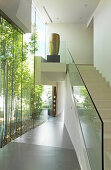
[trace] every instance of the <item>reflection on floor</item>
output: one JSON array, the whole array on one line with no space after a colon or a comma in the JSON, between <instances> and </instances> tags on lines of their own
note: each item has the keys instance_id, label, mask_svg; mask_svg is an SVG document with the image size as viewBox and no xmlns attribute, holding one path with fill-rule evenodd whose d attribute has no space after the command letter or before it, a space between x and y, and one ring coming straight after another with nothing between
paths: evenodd
<instances>
[{"instance_id":1,"label":"reflection on floor","mask_svg":"<svg viewBox=\"0 0 111 170\"><path fill-rule=\"evenodd\" d=\"M64 125L64 123L61 117L58 117L54 118L49 118L49 120L45 123L38 127L28 132L15 140L0 150L0 169L3 170L80 170L80 168L75 151L72 144L67 131Z\"/></svg>"}]
</instances>

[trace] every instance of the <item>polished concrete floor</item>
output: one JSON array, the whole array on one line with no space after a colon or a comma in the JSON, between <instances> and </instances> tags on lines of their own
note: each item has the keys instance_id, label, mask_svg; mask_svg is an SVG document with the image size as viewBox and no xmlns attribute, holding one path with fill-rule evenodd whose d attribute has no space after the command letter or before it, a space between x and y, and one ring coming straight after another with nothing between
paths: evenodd
<instances>
[{"instance_id":1,"label":"polished concrete floor","mask_svg":"<svg viewBox=\"0 0 111 170\"><path fill-rule=\"evenodd\" d=\"M80 168L76 154L74 149L67 131L64 125L63 121L61 117L58 117L54 118L49 118L47 122L36 128L28 132L15 140L0 150L0 170L80 170Z\"/></svg>"}]
</instances>

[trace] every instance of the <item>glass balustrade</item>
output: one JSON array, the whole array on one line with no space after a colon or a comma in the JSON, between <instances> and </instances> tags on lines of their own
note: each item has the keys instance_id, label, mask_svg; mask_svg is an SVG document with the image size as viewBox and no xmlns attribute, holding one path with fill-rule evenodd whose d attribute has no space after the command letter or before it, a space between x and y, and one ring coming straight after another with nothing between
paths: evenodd
<instances>
[{"instance_id":1,"label":"glass balustrade","mask_svg":"<svg viewBox=\"0 0 111 170\"><path fill-rule=\"evenodd\" d=\"M103 170L103 129L103 123L101 118L95 106L82 78L79 72L70 53L70 51L67 57L68 58L69 58L68 72L71 84L73 97L75 102L78 116L80 124L83 137L85 145L89 160L90 165L92 170ZM72 58L72 60L70 59Z\"/></svg>"}]
</instances>

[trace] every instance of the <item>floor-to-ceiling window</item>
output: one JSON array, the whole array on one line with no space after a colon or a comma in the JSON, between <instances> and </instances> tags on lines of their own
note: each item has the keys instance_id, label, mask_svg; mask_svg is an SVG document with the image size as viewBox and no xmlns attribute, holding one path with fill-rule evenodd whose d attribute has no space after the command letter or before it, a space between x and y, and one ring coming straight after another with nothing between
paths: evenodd
<instances>
[{"instance_id":1,"label":"floor-to-ceiling window","mask_svg":"<svg viewBox=\"0 0 111 170\"><path fill-rule=\"evenodd\" d=\"M21 118L22 120L21 109L21 75L22 55L22 32L18 29L17 29L1 16L0 19L0 145L2 146L4 145L13 138L13 136L22 134L21 133Z\"/></svg>"},{"instance_id":2,"label":"floor-to-ceiling window","mask_svg":"<svg viewBox=\"0 0 111 170\"><path fill-rule=\"evenodd\" d=\"M32 11L32 33L25 34L19 29L12 24L7 21L4 17L0 16L0 147L1 147L30 129L42 123L47 117L46 112L45 115L42 112L43 102L43 98L44 86L40 85L35 85L35 81L34 76L35 72L34 67L34 63L35 55L41 55L45 56L45 41L41 46L40 39L40 30L41 26L44 30L44 34L43 35L45 40L45 25L43 26L38 18L37 11L33 6Z\"/></svg>"}]
</instances>

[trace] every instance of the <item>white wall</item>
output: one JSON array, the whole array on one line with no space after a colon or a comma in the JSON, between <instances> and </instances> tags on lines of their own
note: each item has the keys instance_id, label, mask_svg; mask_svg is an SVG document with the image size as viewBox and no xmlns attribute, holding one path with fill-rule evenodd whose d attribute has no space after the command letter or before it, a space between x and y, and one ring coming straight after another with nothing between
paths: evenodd
<instances>
[{"instance_id":1,"label":"white wall","mask_svg":"<svg viewBox=\"0 0 111 170\"><path fill-rule=\"evenodd\" d=\"M101 1L94 14L94 63L95 67L99 70L106 79L106 80L110 82L110 86L111 84L111 0L101 0Z\"/></svg>"},{"instance_id":2,"label":"white wall","mask_svg":"<svg viewBox=\"0 0 111 170\"><path fill-rule=\"evenodd\" d=\"M57 96L56 107L57 115L61 115L59 114L63 115L64 113L64 108L65 104L64 106L65 99L64 88L64 82L58 82L57 85Z\"/></svg>"},{"instance_id":3,"label":"white wall","mask_svg":"<svg viewBox=\"0 0 111 170\"><path fill-rule=\"evenodd\" d=\"M67 73L66 80L63 82L59 82L57 88L58 93L59 93L57 97L57 113L62 114L60 113L64 113L64 119L66 127L70 136L71 140L76 152L81 168L81 170L91 170L90 167L87 155L83 138L80 126L79 120L77 115L76 110L75 104L72 95L72 91L69 79L69 75Z\"/></svg>"},{"instance_id":4,"label":"white wall","mask_svg":"<svg viewBox=\"0 0 111 170\"><path fill-rule=\"evenodd\" d=\"M48 44L48 41L50 33L56 33L60 34L61 41L63 48L64 48L68 47L71 53L74 58L75 62L78 64L92 64L93 62L93 32L92 28L86 28L86 26L78 24L47 24L46 31L47 35L46 39ZM65 44L66 42L66 45Z\"/></svg>"}]
</instances>

